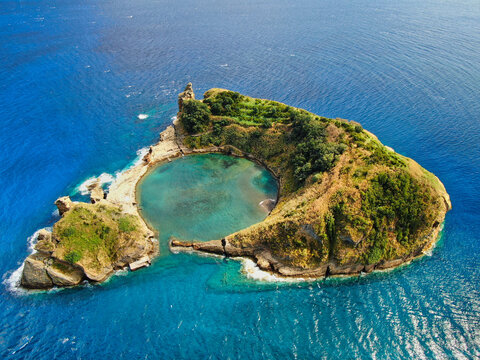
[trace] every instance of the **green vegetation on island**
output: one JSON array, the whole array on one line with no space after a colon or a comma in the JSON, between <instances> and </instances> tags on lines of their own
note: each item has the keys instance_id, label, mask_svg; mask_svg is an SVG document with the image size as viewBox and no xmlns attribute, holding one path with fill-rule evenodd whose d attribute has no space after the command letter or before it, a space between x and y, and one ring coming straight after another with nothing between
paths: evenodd
<instances>
[{"instance_id":1,"label":"green vegetation on island","mask_svg":"<svg viewBox=\"0 0 480 360\"><path fill-rule=\"evenodd\" d=\"M132 215L123 214L120 209L112 206L88 204L79 203L66 213L55 225L53 229L53 238L59 239L61 246L57 247L57 256L70 263L79 263L85 266L99 269L107 263L113 263L117 261L119 256L118 250L120 243L125 243L134 242L136 238L141 237L142 233L137 230L142 228L138 225L138 219Z\"/></svg>"},{"instance_id":2,"label":"green vegetation on island","mask_svg":"<svg viewBox=\"0 0 480 360\"><path fill-rule=\"evenodd\" d=\"M274 101L253 98L223 89L212 89L206 92L202 101L196 100L190 83L179 97L178 123L162 132L159 142L151 147L143 159L117 178L106 194L98 182L89 187L91 203L74 202L67 196L55 201L61 217L51 231L44 229L39 231L34 253L25 259L21 280L22 287L38 289L76 285L85 280L100 282L106 280L115 270L129 267L132 271L149 265L151 259L158 251L158 243L153 240L154 235L139 215L134 189L148 168L159 162L189 153L218 151L257 160L273 172L279 182L279 201L264 221L221 239L203 243L187 243L172 239L172 246L192 247L196 250L254 258L260 268L286 276L315 277L343 274L352 274L397 266L421 254L435 242L446 213L451 207L449 196L439 179L411 159L401 156L385 146L372 134L362 128L360 124L341 119L330 119Z\"/></svg>"},{"instance_id":3,"label":"green vegetation on island","mask_svg":"<svg viewBox=\"0 0 480 360\"><path fill-rule=\"evenodd\" d=\"M278 261L297 268L310 269L329 264L346 268L360 264L367 266L400 259L405 260L416 256L433 242L431 237L437 234L444 215L450 209L449 197L440 181L412 160L402 156L380 143L376 137L362 128L360 124L341 119L329 119L275 101L256 99L223 89L212 89L204 93L204 100L186 99L180 117L184 144L189 147L199 149L217 146L230 149L232 153L250 154L268 166L280 180L280 201L265 221L227 237L230 243L240 248L267 249Z\"/></svg>"}]
</instances>

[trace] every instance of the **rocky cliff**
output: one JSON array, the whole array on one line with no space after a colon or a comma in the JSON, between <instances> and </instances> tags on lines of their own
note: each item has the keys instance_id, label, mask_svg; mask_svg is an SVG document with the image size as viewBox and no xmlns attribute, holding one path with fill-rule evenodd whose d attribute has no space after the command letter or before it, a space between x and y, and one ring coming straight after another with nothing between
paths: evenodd
<instances>
[{"instance_id":1,"label":"rocky cliff","mask_svg":"<svg viewBox=\"0 0 480 360\"><path fill-rule=\"evenodd\" d=\"M178 114L184 147L201 151L220 151L253 159L267 166L279 180L280 192L277 205L264 221L219 240L203 243L182 242L176 239L171 244L174 249L189 248L199 251L229 256L246 256L252 258L260 268L285 276L302 277L320 277L334 275L349 275L395 267L424 254L437 240L445 215L451 208L450 198L440 180L413 160L396 153L381 143L374 135L363 129L359 123L338 119L329 119L274 101L253 98L223 89L213 89L206 92L203 100L189 100L189 106Z\"/></svg>"},{"instance_id":2,"label":"rocky cliff","mask_svg":"<svg viewBox=\"0 0 480 360\"><path fill-rule=\"evenodd\" d=\"M99 191L94 191L92 195L92 204L80 203L74 203L68 197L60 198L56 203L63 217L54 225L52 233L44 229L39 232L35 246L35 253L25 259L21 281L21 285L26 288L43 289L54 287L74 286L85 280L96 282L104 281L116 270L127 267L132 264L135 270L141 267L137 263L140 259L144 267L149 265L151 257L155 255L158 249L157 244L153 239L153 235L141 225L141 220L131 215L123 213L120 207L115 206L102 199L98 199Z\"/></svg>"}]
</instances>

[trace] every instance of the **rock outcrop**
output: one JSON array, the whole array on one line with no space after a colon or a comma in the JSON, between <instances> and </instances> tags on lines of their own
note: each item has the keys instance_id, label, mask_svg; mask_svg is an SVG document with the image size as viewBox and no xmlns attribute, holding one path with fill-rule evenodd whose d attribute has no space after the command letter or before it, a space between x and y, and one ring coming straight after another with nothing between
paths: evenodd
<instances>
[{"instance_id":1,"label":"rock outcrop","mask_svg":"<svg viewBox=\"0 0 480 360\"><path fill-rule=\"evenodd\" d=\"M92 204L98 203L100 201L106 198L105 193L99 181L96 181L88 187L88 189L90 193L90 200Z\"/></svg>"},{"instance_id":2,"label":"rock outcrop","mask_svg":"<svg viewBox=\"0 0 480 360\"><path fill-rule=\"evenodd\" d=\"M191 100L195 99L195 97L192 86L192 83L188 83L184 91L178 95L178 102L179 112L181 112L183 108L183 102L186 100Z\"/></svg>"},{"instance_id":3,"label":"rock outcrop","mask_svg":"<svg viewBox=\"0 0 480 360\"><path fill-rule=\"evenodd\" d=\"M57 206L59 213L61 216L72 208L73 204L69 196L59 197L55 202L56 207Z\"/></svg>"},{"instance_id":4,"label":"rock outcrop","mask_svg":"<svg viewBox=\"0 0 480 360\"><path fill-rule=\"evenodd\" d=\"M47 255L41 252L30 255L25 261L21 281L21 285L26 288L35 289L47 289L55 286L64 287L77 285L85 279L84 273L81 269L66 262L62 262Z\"/></svg>"}]
</instances>

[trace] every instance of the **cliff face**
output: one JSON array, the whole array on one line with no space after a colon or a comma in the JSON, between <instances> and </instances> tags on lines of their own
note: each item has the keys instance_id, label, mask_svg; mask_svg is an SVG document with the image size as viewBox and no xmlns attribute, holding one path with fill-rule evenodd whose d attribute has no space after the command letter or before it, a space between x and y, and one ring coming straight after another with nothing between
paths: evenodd
<instances>
[{"instance_id":1,"label":"cliff face","mask_svg":"<svg viewBox=\"0 0 480 360\"><path fill-rule=\"evenodd\" d=\"M85 280L100 282L106 280L115 270L123 268L133 263L136 269L135 263L140 259L144 259L144 265L148 265L151 257L157 252L156 243L151 241L151 233L145 230L142 226L139 219L132 215L123 213L120 208L102 200L96 200L94 204L74 203L65 197L56 202L61 209L62 217L54 226L52 233L46 230L40 230L35 248L37 252L31 255L25 260L21 283L22 287L38 289L76 285ZM93 196L97 199L98 192L94 192ZM70 205L65 210L65 203Z\"/></svg>"},{"instance_id":2,"label":"cliff face","mask_svg":"<svg viewBox=\"0 0 480 360\"><path fill-rule=\"evenodd\" d=\"M193 90L192 83L188 83L184 91L178 95L178 101L179 111L181 112L183 108L183 105L184 101L190 100L194 100L195 98L194 92Z\"/></svg>"},{"instance_id":3,"label":"cliff face","mask_svg":"<svg viewBox=\"0 0 480 360\"><path fill-rule=\"evenodd\" d=\"M223 89L212 89L205 93L203 103L207 105L211 123L191 124L196 119L203 119L205 110L202 106L191 106L180 113L180 124L188 117L189 128L203 129L203 133L190 136L187 132L182 140L187 147L199 149L214 149L258 160L270 168L280 181L280 201L265 221L226 237L222 247L219 241L206 244L183 244L177 240L171 245L175 247L192 247L196 250L230 255L239 254L253 258L260 268L288 276L320 277L329 275L352 274L397 266L419 256L437 240L446 212L451 209L450 199L439 179L412 160L402 156L381 144L374 135L366 131L357 123L341 119L328 119L273 101L252 98Z\"/></svg>"}]
</instances>

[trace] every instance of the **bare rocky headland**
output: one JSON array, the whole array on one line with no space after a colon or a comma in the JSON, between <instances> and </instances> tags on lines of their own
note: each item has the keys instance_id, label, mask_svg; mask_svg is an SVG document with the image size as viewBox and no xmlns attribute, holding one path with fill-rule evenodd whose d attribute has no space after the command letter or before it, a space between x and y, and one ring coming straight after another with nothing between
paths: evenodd
<instances>
[{"instance_id":1,"label":"bare rocky headland","mask_svg":"<svg viewBox=\"0 0 480 360\"><path fill-rule=\"evenodd\" d=\"M437 240L445 214L451 207L449 196L437 178L442 202L428 234L424 234L420 245L401 256L368 264L359 262L342 264L335 260L325 261L318 266L296 266L275 254L265 242L254 240L263 234L257 230L280 221L285 221L286 215L281 213L292 198L292 194L286 194L284 178L279 167L274 167L256 155L242 151L228 144L212 145L194 149L185 145L188 135L177 119L161 133L159 141L150 147L143 159L119 175L110 186L106 194L98 180L89 187L91 204L72 202L68 196L60 198L55 202L62 217L54 226L52 232L45 229L39 231L35 252L25 259L21 282L22 287L32 289L44 289L77 285L86 280L92 282L103 282L117 270L128 268L133 271L150 265L151 261L158 253L158 242L153 231L141 216L136 198L136 188L141 179L156 165L187 154L220 152L234 156L245 157L266 167L279 181L279 198L266 200L262 206L272 211L264 222L221 239L204 242L188 242L173 238L169 244L174 251L189 250L231 257L244 257L252 259L260 269L288 278L320 278L337 275L351 275L396 267L424 254ZM183 92L179 96L179 118L182 113L184 102L196 100L190 83ZM322 242L312 225L304 224L298 231L316 241ZM347 236L346 240L358 245L359 241ZM334 180L325 175L324 186ZM331 174L338 176L338 171L334 169Z\"/></svg>"}]
</instances>

